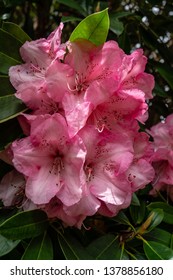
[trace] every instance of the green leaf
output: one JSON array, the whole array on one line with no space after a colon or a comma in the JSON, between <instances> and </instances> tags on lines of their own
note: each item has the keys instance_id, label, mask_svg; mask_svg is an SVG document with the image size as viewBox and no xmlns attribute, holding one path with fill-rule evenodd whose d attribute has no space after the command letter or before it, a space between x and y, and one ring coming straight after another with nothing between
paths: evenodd
<instances>
[{"instance_id":1,"label":"green leaf","mask_svg":"<svg viewBox=\"0 0 173 280\"><path fill-rule=\"evenodd\" d=\"M37 236L44 232L48 226L48 221L46 213L40 210L33 210L31 211L27 211L18 213L10 218L8 219L0 225L0 234L7 238L14 240L16 240L28 238Z\"/></svg>"},{"instance_id":2,"label":"green leaf","mask_svg":"<svg viewBox=\"0 0 173 280\"><path fill-rule=\"evenodd\" d=\"M118 36L122 34L124 30L124 26L122 22L121 21L120 22L118 18L111 16L110 17L110 30Z\"/></svg>"},{"instance_id":3,"label":"green leaf","mask_svg":"<svg viewBox=\"0 0 173 280\"><path fill-rule=\"evenodd\" d=\"M142 224L138 230L138 233L143 234L146 232L148 232L152 230L161 223L164 217L164 213L162 209L153 209L153 210L149 215L146 221Z\"/></svg>"},{"instance_id":4,"label":"green leaf","mask_svg":"<svg viewBox=\"0 0 173 280\"><path fill-rule=\"evenodd\" d=\"M121 12L114 12L110 14L110 17L114 17L120 19L118 18L122 18L131 16L135 15L131 12L123 11Z\"/></svg>"},{"instance_id":5,"label":"green leaf","mask_svg":"<svg viewBox=\"0 0 173 280\"><path fill-rule=\"evenodd\" d=\"M123 211L120 211L116 217L111 218L112 220L120 224L127 225L131 227L132 229L133 227L127 216L125 215Z\"/></svg>"},{"instance_id":6,"label":"green leaf","mask_svg":"<svg viewBox=\"0 0 173 280\"><path fill-rule=\"evenodd\" d=\"M151 231L152 230L159 225L162 221L164 217L164 213L162 209L154 209L150 214L148 218L149 219L151 219L151 222L148 228L147 227L147 232Z\"/></svg>"},{"instance_id":7,"label":"green leaf","mask_svg":"<svg viewBox=\"0 0 173 280\"><path fill-rule=\"evenodd\" d=\"M131 49L131 45L127 29L127 25L126 25L122 34L118 37L118 41L120 48L122 48L123 49L125 53L130 53Z\"/></svg>"},{"instance_id":8,"label":"green leaf","mask_svg":"<svg viewBox=\"0 0 173 280\"><path fill-rule=\"evenodd\" d=\"M23 260L52 260L53 258L53 248L51 240L46 231L43 235L33 238L26 249L22 257Z\"/></svg>"},{"instance_id":9,"label":"green leaf","mask_svg":"<svg viewBox=\"0 0 173 280\"><path fill-rule=\"evenodd\" d=\"M90 15L80 22L76 28L75 28L70 37L70 41L72 42L79 39L83 39L91 41L94 44L98 46L98 45L103 44L106 40L108 34L109 28L109 22L108 9L103 10L103 11L96 13Z\"/></svg>"},{"instance_id":10,"label":"green leaf","mask_svg":"<svg viewBox=\"0 0 173 280\"><path fill-rule=\"evenodd\" d=\"M20 113L25 111L26 110L26 106L18 99L13 95L7 95L5 96L0 97L0 123L4 122L10 119L14 118L20 114Z\"/></svg>"},{"instance_id":11,"label":"green leaf","mask_svg":"<svg viewBox=\"0 0 173 280\"><path fill-rule=\"evenodd\" d=\"M86 250L79 241L70 234L66 232L65 234L60 234L59 232L58 238L60 246L64 255L67 260L88 260L92 259L92 257Z\"/></svg>"},{"instance_id":12,"label":"green leaf","mask_svg":"<svg viewBox=\"0 0 173 280\"><path fill-rule=\"evenodd\" d=\"M171 242L171 234L168 232L164 230L157 227L158 228L155 228L151 231L145 234L145 239L152 241L157 241L155 242L161 243L169 247Z\"/></svg>"},{"instance_id":13,"label":"green leaf","mask_svg":"<svg viewBox=\"0 0 173 280\"><path fill-rule=\"evenodd\" d=\"M147 207L150 211L151 210L158 208L162 209L164 212L164 216L163 221L169 224L173 224L173 207L164 202L152 202L154 203L150 203Z\"/></svg>"},{"instance_id":14,"label":"green leaf","mask_svg":"<svg viewBox=\"0 0 173 280\"><path fill-rule=\"evenodd\" d=\"M118 240L118 236L116 236L112 234L107 234L95 240L86 248L89 253L95 258L93 259L106 260L113 260L128 259L128 255L124 252L124 250L123 246L121 246Z\"/></svg>"},{"instance_id":15,"label":"green leaf","mask_svg":"<svg viewBox=\"0 0 173 280\"><path fill-rule=\"evenodd\" d=\"M155 83L155 86L153 90L153 94L154 93L158 96L166 98L167 96L168 98L168 95L166 91L161 87L159 85L156 81Z\"/></svg>"},{"instance_id":16,"label":"green leaf","mask_svg":"<svg viewBox=\"0 0 173 280\"><path fill-rule=\"evenodd\" d=\"M61 20L63 23L77 21L81 21L82 19L78 17L68 16L62 16Z\"/></svg>"},{"instance_id":17,"label":"green leaf","mask_svg":"<svg viewBox=\"0 0 173 280\"><path fill-rule=\"evenodd\" d=\"M172 72L172 68L167 65L159 63L156 66L156 70L159 72L162 77L168 84L171 88L173 91L173 85Z\"/></svg>"},{"instance_id":18,"label":"green leaf","mask_svg":"<svg viewBox=\"0 0 173 280\"><path fill-rule=\"evenodd\" d=\"M173 234L171 234L171 238L170 247L173 251Z\"/></svg>"},{"instance_id":19,"label":"green leaf","mask_svg":"<svg viewBox=\"0 0 173 280\"><path fill-rule=\"evenodd\" d=\"M3 22L2 29L14 36L15 38L19 40L22 44L26 42L27 41L31 41L31 39L17 24L10 22Z\"/></svg>"},{"instance_id":20,"label":"green leaf","mask_svg":"<svg viewBox=\"0 0 173 280\"><path fill-rule=\"evenodd\" d=\"M166 246L161 243L160 243L153 241L145 241L143 244L144 250L146 255L149 260L172 260L173 258L173 250Z\"/></svg>"},{"instance_id":21,"label":"green leaf","mask_svg":"<svg viewBox=\"0 0 173 280\"><path fill-rule=\"evenodd\" d=\"M0 236L0 257L7 254L13 250L20 242L20 240L13 241L8 239L1 235Z\"/></svg>"},{"instance_id":22,"label":"green leaf","mask_svg":"<svg viewBox=\"0 0 173 280\"><path fill-rule=\"evenodd\" d=\"M140 202L136 194L137 193L133 193L132 197L131 204L136 206L140 206Z\"/></svg>"},{"instance_id":23,"label":"green leaf","mask_svg":"<svg viewBox=\"0 0 173 280\"><path fill-rule=\"evenodd\" d=\"M0 97L3 96L7 95L14 94L15 90L11 84L9 80L9 77L4 75L0 75Z\"/></svg>"},{"instance_id":24,"label":"green leaf","mask_svg":"<svg viewBox=\"0 0 173 280\"><path fill-rule=\"evenodd\" d=\"M141 205L139 206L131 205L129 209L130 209L130 213L131 217L133 220L136 226L136 224L139 224L144 220L145 214L146 209L145 202L141 200Z\"/></svg>"},{"instance_id":25,"label":"green leaf","mask_svg":"<svg viewBox=\"0 0 173 280\"><path fill-rule=\"evenodd\" d=\"M7 54L0 53L0 72L3 74L8 74L8 71L10 67L15 65L20 64L20 62L6 55ZM1 88L1 84L0 86Z\"/></svg>"},{"instance_id":26,"label":"green leaf","mask_svg":"<svg viewBox=\"0 0 173 280\"><path fill-rule=\"evenodd\" d=\"M85 10L84 10L80 4L73 0L55 0L59 3L65 5L76 10L81 14L84 16L87 16L87 14Z\"/></svg>"},{"instance_id":27,"label":"green leaf","mask_svg":"<svg viewBox=\"0 0 173 280\"><path fill-rule=\"evenodd\" d=\"M2 150L9 144L13 141L19 138L23 135L23 132L19 124L19 123L16 118L12 119L11 119L6 122L0 123L0 131L4 133L0 133L0 150ZM3 168L4 167L0 166L0 175ZM9 132L10 130L10 134ZM3 164L4 166L4 163Z\"/></svg>"},{"instance_id":28,"label":"green leaf","mask_svg":"<svg viewBox=\"0 0 173 280\"><path fill-rule=\"evenodd\" d=\"M9 33L5 31L2 29L0 29L0 43L1 41L0 48L0 52L18 61L22 61L19 51L19 50L22 45L22 44L19 40L14 37Z\"/></svg>"}]
</instances>

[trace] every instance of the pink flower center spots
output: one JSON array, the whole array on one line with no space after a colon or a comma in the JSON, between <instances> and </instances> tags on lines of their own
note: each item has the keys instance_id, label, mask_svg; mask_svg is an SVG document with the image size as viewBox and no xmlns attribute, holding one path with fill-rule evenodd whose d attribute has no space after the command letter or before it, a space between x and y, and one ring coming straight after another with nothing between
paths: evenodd
<instances>
[{"instance_id":1,"label":"pink flower center spots","mask_svg":"<svg viewBox=\"0 0 173 280\"><path fill-rule=\"evenodd\" d=\"M90 182L93 178L94 180L94 171L93 164L89 163L91 164L86 164L84 168L86 176L86 182Z\"/></svg>"},{"instance_id":2,"label":"pink flower center spots","mask_svg":"<svg viewBox=\"0 0 173 280\"><path fill-rule=\"evenodd\" d=\"M109 163L105 163L104 167L104 171L108 172L111 176L114 176L117 171L115 165L116 164L110 161Z\"/></svg>"},{"instance_id":3,"label":"pink flower center spots","mask_svg":"<svg viewBox=\"0 0 173 280\"><path fill-rule=\"evenodd\" d=\"M53 101L54 100L50 101L52 100L49 101L41 99L41 104L40 106L42 111L50 114L51 114L51 115L60 111L59 104Z\"/></svg>"},{"instance_id":4,"label":"pink flower center spots","mask_svg":"<svg viewBox=\"0 0 173 280\"><path fill-rule=\"evenodd\" d=\"M61 172L64 168L64 164L61 156L57 155L59 156L55 157L50 170L49 171L50 175L51 174L57 175L61 173Z\"/></svg>"},{"instance_id":5,"label":"pink flower center spots","mask_svg":"<svg viewBox=\"0 0 173 280\"><path fill-rule=\"evenodd\" d=\"M129 173L128 176L128 180L131 184L136 178L136 175L135 175L131 173Z\"/></svg>"}]
</instances>

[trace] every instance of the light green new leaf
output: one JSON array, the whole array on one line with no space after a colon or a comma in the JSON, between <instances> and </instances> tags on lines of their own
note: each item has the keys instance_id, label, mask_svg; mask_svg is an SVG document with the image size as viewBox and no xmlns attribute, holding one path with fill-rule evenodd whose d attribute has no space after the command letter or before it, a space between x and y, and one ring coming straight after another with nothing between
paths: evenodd
<instances>
[{"instance_id":1,"label":"light green new leaf","mask_svg":"<svg viewBox=\"0 0 173 280\"><path fill-rule=\"evenodd\" d=\"M47 232L44 232L44 234L40 236L38 236L32 239L25 251L22 257L23 260L52 260L53 258L53 248L51 240Z\"/></svg>"},{"instance_id":2,"label":"light green new leaf","mask_svg":"<svg viewBox=\"0 0 173 280\"><path fill-rule=\"evenodd\" d=\"M22 44L26 42L24 41L31 41L31 39L17 24L10 22L3 22L2 29L6 31L19 40Z\"/></svg>"},{"instance_id":3,"label":"light green new leaf","mask_svg":"<svg viewBox=\"0 0 173 280\"><path fill-rule=\"evenodd\" d=\"M20 242L20 240L13 241L8 239L1 235L0 236L0 257L5 255L12 251Z\"/></svg>"},{"instance_id":4,"label":"light green new leaf","mask_svg":"<svg viewBox=\"0 0 173 280\"><path fill-rule=\"evenodd\" d=\"M70 234L68 233L64 233L66 234L59 234L58 237L59 243L61 248L64 255L67 260L88 260L92 259L92 257L86 250L79 241Z\"/></svg>"},{"instance_id":5,"label":"light green new leaf","mask_svg":"<svg viewBox=\"0 0 173 280\"><path fill-rule=\"evenodd\" d=\"M12 35L4 30L2 29L0 29L0 52L18 61L22 61L19 51L19 50L22 45L22 43Z\"/></svg>"},{"instance_id":6,"label":"light green new leaf","mask_svg":"<svg viewBox=\"0 0 173 280\"><path fill-rule=\"evenodd\" d=\"M95 240L86 248L89 253L95 258L93 259L106 260L113 260L128 259L128 256L124 251L123 247L119 244L118 239L118 237L112 234L107 234Z\"/></svg>"},{"instance_id":7,"label":"light green new leaf","mask_svg":"<svg viewBox=\"0 0 173 280\"><path fill-rule=\"evenodd\" d=\"M18 99L12 94L13 95L0 96L0 123L4 122L17 116L22 112L24 112L26 110L26 106Z\"/></svg>"},{"instance_id":8,"label":"light green new leaf","mask_svg":"<svg viewBox=\"0 0 173 280\"><path fill-rule=\"evenodd\" d=\"M105 9L105 10L90 15L80 22L76 28L75 28L70 37L70 41L72 42L79 39L83 39L91 41L94 44L98 46L99 45L103 44L106 40L108 34L110 21L109 22L108 9Z\"/></svg>"},{"instance_id":9,"label":"light green new leaf","mask_svg":"<svg viewBox=\"0 0 173 280\"><path fill-rule=\"evenodd\" d=\"M49 224L48 219L46 213L40 210L34 210L30 211L20 212L6 220L0 226L0 234L9 239L16 240L28 238L37 236L44 232L47 228Z\"/></svg>"},{"instance_id":10,"label":"light green new leaf","mask_svg":"<svg viewBox=\"0 0 173 280\"><path fill-rule=\"evenodd\" d=\"M173 250L166 246L161 243L160 243L153 241L145 241L143 244L144 250L146 255L149 260L172 260L173 258Z\"/></svg>"}]
</instances>

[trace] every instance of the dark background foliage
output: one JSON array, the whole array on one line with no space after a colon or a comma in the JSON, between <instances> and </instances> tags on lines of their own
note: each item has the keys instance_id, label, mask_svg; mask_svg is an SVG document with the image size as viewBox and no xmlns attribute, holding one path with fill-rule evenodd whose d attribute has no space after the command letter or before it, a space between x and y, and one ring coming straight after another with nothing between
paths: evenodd
<instances>
[{"instance_id":1,"label":"dark background foliage","mask_svg":"<svg viewBox=\"0 0 173 280\"><path fill-rule=\"evenodd\" d=\"M85 226L80 230L70 228L64 229L59 221L49 222L44 214L39 211L22 212L18 209L5 209L0 204L0 255L2 259L130 259L173 259L173 209L172 204L164 193L155 199L148 195L149 186L148 186L134 195L131 206L114 218L108 218L97 216L86 219ZM18 25L33 39L47 36L61 21L65 22L62 41L68 40L71 33L80 21L90 14L109 8L110 26L108 39L116 40L124 51L128 53L137 48L143 48L144 52L148 59L147 72L152 73L155 78L154 98L149 103L149 118L145 127L149 128L173 112L173 76L172 72L173 62L173 4L171 0L152 0L148 1L140 0L113 0L109 1L83 0L35 0L31 1L21 0L0 0L0 22L12 22ZM13 119L0 124L0 129L4 134L0 133L0 149L19 135L20 131L17 121ZM0 178L6 173L10 167L0 161ZM22 221L24 230L20 230ZM2 88L3 78L0 83ZM7 88L9 93L11 88Z\"/></svg>"}]
</instances>

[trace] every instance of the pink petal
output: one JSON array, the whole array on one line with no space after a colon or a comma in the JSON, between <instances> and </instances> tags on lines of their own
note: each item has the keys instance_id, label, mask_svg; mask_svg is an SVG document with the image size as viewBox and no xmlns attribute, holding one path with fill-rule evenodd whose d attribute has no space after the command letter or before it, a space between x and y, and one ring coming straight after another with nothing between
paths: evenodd
<instances>
[{"instance_id":1,"label":"pink petal","mask_svg":"<svg viewBox=\"0 0 173 280\"><path fill-rule=\"evenodd\" d=\"M20 192L24 190L25 184L25 180L22 174L19 173L15 170L11 170L13 171L8 172L2 179L0 183L0 199L2 199L4 206L14 206L16 203L18 199L17 194L19 195ZM24 192L23 195L24 197ZM22 199L23 201L23 198Z\"/></svg>"}]
</instances>

